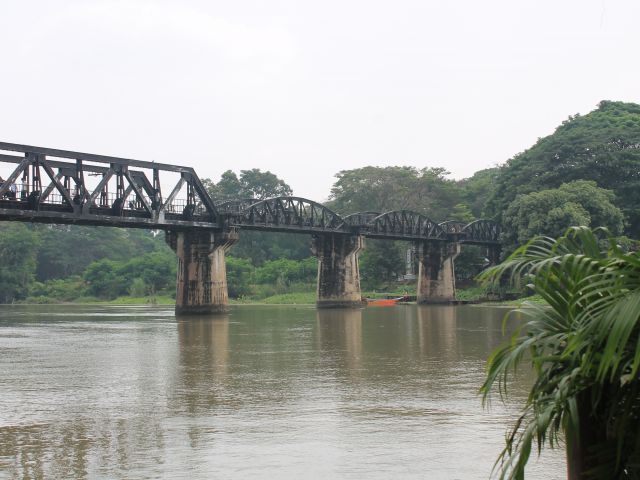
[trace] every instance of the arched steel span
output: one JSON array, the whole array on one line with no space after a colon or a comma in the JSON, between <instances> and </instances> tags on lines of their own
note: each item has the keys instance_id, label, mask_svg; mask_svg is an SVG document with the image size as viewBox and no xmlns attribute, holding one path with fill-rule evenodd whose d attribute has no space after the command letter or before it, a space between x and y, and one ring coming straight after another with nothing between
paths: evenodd
<instances>
[{"instance_id":1,"label":"arched steel span","mask_svg":"<svg viewBox=\"0 0 640 480\"><path fill-rule=\"evenodd\" d=\"M464 237L462 241L463 243L483 245L500 244L500 232L499 225L493 221L484 219L480 219L467 224L462 230Z\"/></svg>"},{"instance_id":2,"label":"arched steel span","mask_svg":"<svg viewBox=\"0 0 640 480\"><path fill-rule=\"evenodd\" d=\"M423 215L416 212L405 210L393 211L384 213L372 219L364 229L363 233L367 236L383 238L409 240L447 240L447 235L444 229L431 219Z\"/></svg>"},{"instance_id":3,"label":"arched steel span","mask_svg":"<svg viewBox=\"0 0 640 480\"><path fill-rule=\"evenodd\" d=\"M468 222L459 221L455 220L446 221L439 223L439 224L444 231L449 234L462 234L463 230L468 224Z\"/></svg>"},{"instance_id":4,"label":"arched steel span","mask_svg":"<svg viewBox=\"0 0 640 480\"><path fill-rule=\"evenodd\" d=\"M243 212L250 206L260 201L260 200L253 198L247 198L243 199L234 199L217 202L215 202L215 206L220 214L238 214Z\"/></svg>"},{"instance_id":5,"label":"arched steel span","mask_svg":"<svg viewBox=\"0 0 640 480\"><path fill-rule=\"evenodd\" d=\"M368 212L361 212L355 213L348 215L343 218L346 225L353 227L365 227L370 224L370 222L382 213L379 212L366 211Z\"/></svg>"},{"instance_id":6,"label":"arched steel span","mask_svg":"<svg viewBox=\"0 0 640 480\"><path fill-rule=\"evenodd\" d=\"M246 229L254 229L278 231L297 231L303 233L318 233L322 232L341 233L351 233L341 228L345 222L338 214L321 204L301 197L276 197L259 201L246 207L231 225Z\"/></svg>"}]
</instances>

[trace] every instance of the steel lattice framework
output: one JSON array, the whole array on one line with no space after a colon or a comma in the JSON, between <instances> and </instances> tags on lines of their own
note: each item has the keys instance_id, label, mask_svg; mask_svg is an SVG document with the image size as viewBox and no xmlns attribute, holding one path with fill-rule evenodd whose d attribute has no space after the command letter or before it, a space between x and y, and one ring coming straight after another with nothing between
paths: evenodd
<instances>
[{"instance_id":1,"label":"steel lattice framework","mask_svg":"<svg viewBox=\"0 0 640 480\"><path fill-rule=\"evenodd\" d=\"M420 239L437 240L447 240L446 233L438 224L438 223L423 215L412 211L404 210L394 211L384 213L372 219L365 228L367 236L396 239L403 239L416 240Z\"/></svg>"},{"instance_id":2,"label":"steel lattice framework","mask_svg":"<svg viewBox=\"0 0 640 480\"><path fill-rule=\"evenodd\" d=\"M499 244L499 227L494 221L480 220L469 223L450 221L439 223L422 214L406 210L386 212L360 212L342 217L322 204L300 197L279 197L259 200L251 198L225 200L214 204L194 170L189 167L0 142L0 163L16 165L8 177L0 180L0 219L49 223L66 223L175 230L188 229L207 229L212 230L239 229L356 235L385 239L443 241L487 245ZM171 186L165 198L162 193L162 184Z\"/></svg>"},{"instance_id":3,"label":"steel lattice framework","mask_svg":"<svg viewBox=\"0 0 640 480\"><path fill-rule=\"evenodd\" d=\"M500 231L499 226L495 221L480 219L466 225L462 231L465 235L464 243L479 244L477 245L500 244Z\"/></svg>"},{"instance_id":4,"label":"steel lattice framework","mask_svg":"<svg viewBox=\"0 0 640 480\"><path fill-rule=\"evenodd\" d=\"M0 154L0 162L18 164L0 186L0 219L53 223L73 223L91 225L102 225L157 228L208 228L217 227L218 212L193 168L173 165L6 143L0 142L0 150L23 154ZM167 197L163 198L159 175L172 173L178 178ZM176 197L186 185L186 198L179 201ZM92 186L87 177L97 177Z\"/></svg>"},{"instance_id":5,"label":"steel lattice framework","mask_svg":"<svg viewBox=\"0 0 640 480\"><path fill-rule=\"evenodd\" d=\"M234 225L243 228L279 231L288 231L293 230L301 232L313 233L330 231L338 233L347 233L342 227L344 222L340 216L321 204L299 197L276 197L257 202L247 207Z\"/></svg>"}]
</instances>

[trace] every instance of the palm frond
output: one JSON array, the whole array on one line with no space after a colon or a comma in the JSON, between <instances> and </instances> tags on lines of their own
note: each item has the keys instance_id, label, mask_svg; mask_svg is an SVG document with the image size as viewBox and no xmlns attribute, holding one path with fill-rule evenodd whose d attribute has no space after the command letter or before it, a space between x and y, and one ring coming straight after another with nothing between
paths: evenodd
<instances>
[{"instance_id":1,"label":"palm frond","mask_svg":"<svg viewBox=\"0 0 640 480\"><path fill-rule=\"evenodd\" d=\"M486 379L480 390L485 404L495 388L504 399L511 376L526 362L533 368L536 376L521 415L507 436L506 445L496 464L502 479L524 479L524 468L530 456L533 441L540 452L544 445L556 446L562 432L571 431L580 439L580 428L585 428L585 409L592 423L607 434L589 455L590 474L597 478L611 478L612 472L636 475L640 446L640 255L624 252L604 228L591 230L585 227L573 227L557 240L545 237L535 238L517 250L500 265L490 268L480 276L483 282L498 282L507 277L514 283L526 281L531 289L546 301L546 306L525 304L517 310L525 318L507 344L495 350L488 360ZM507 315L504 324L514 316Z\"/></svg>"}]
</instances>

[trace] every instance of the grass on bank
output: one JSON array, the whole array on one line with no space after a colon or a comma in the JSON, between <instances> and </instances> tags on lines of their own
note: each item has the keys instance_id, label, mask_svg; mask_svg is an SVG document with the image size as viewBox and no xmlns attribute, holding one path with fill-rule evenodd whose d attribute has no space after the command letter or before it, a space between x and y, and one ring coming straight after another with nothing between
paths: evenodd
<instances>
[{"instance_id":1,"label":"grass on bank","mask_svg":"<svg viewBox=\"0 0 640 480\"><path fill-rule=\"evenodd\" d=\"M315 285L307 284L289 285L289 292L285 287L275 288L271 286L254 286L250 294L236 298L230 298L230 304L312 305L316 303L316 292ZM175 305L175 299L174 295L164 293L152 295L121 296L114 299L101 299L89 296L82 296L75 298L57 298L43 295L30 297L19 303L42 304L58 304L62 303L128 305ZM501 300L489 296L485 287L477 286L470 286L456 290L456 299L464 301L478 301L488 305L519 305L526 301L536 303L545 303L539 296ZM386 288L361 292L364 298L378 298L399 297L405 295L415 295L416 285L390 285Z\"/></svg>"}]
</instances>

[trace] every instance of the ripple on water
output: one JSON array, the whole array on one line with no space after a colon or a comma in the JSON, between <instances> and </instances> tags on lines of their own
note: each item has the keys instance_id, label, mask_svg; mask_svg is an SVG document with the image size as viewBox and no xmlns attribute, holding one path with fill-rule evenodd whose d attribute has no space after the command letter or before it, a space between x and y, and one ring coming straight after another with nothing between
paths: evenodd
<instances>
[{"instance_id":1,"label":"ripple on water","mask_svg":"<svg viewBox=\"0 0 640 480\"><path fill-rule=\"evenodd\" d=\"M488 353L500 340L502 310L476 317L472 308L401 308L323 313L310 308L237 307L227 316L176 321L170 308L87 306L16 307L0 311L0 476L23 478L283 478L385 479L389 478L486 479L503 444L505 430L517 411L517 404L483 410L478 394ZM563 478L563 456L558 452L533 465L527 479ZM517 399L526 394L526 382L514 384Z\"/></svg>"}]
</instances>

